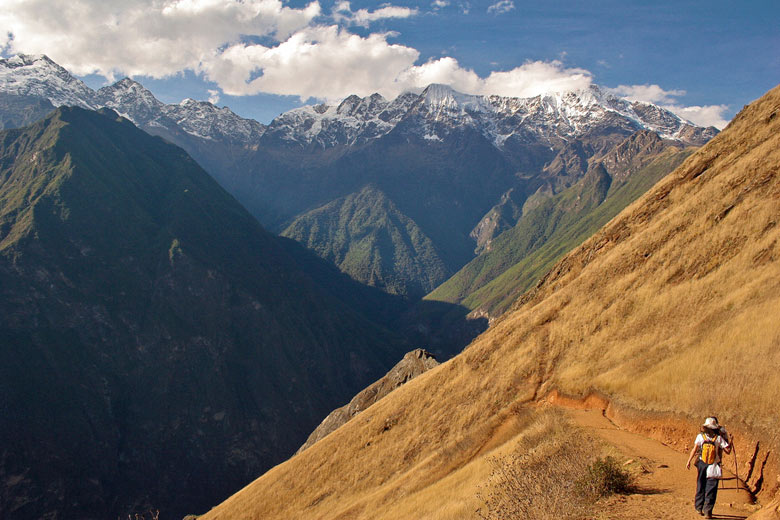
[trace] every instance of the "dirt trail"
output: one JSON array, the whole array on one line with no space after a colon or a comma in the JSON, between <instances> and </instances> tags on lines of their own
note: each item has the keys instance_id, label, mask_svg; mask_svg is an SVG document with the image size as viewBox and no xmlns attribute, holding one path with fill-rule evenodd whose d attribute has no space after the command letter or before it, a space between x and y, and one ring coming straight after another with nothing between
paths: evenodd
<instances>
[{"instance_id":1,"label":"dirt trail","mask_svg":"<svg viewBox=\"0 0 780 520\"><path fill-rule=\"evenodd\" d=\"M685 465L687 456L655 440L620 429L603 414L601 409L588 410L567 409L574 422L597 438L601 438L616 449L627 458L636 461L630 466L643 468L638 480L640 492L631 495L611 497L596 518L623 519L702 519L694 510L693 501L695 490L695 468L686 471ZM714 518L729 520L745 519L755 510L750 504L750 496L745 490L735 490L735 481L729 480L722 483L727 489L719 489L716 505L713 512ZM726 472L725 477L734 476Z\"/></svg>"}]
</instances>

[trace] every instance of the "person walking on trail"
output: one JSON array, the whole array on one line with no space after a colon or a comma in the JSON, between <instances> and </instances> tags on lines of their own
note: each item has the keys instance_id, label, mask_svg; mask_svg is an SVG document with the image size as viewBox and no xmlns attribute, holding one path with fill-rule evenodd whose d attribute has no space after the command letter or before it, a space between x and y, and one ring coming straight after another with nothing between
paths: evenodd
<instances>
[{"instance_id":1,"label":"person walking on trail","mask_svg":"<svg viewBox=\"0 0 780 520\"><path fill-rule=\"evenodd\" d=\"M691 463L695 456L699 455L695 465L698 471L697 476L697 486L695 498L695 510L706 518L712 518L712 511L716 500L719 480L721 476L720 462L721 458L721 452L730 453L731 449L727 433L719 424L716 417L708 417L702 426L701 431L697 436L693 447L690 452L689 458L685 468L690 469Z\"/></svg>"}]
</instances>

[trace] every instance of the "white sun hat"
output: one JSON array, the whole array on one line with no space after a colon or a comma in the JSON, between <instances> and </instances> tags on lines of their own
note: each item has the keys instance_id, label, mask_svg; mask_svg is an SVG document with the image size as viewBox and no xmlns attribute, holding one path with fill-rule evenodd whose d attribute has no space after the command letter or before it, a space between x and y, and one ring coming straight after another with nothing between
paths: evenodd
<instances>
[{"instance_id":1,"label":"white sun hat","mask_svg":"<svg viewBox=\"0 0 780 520\"><path fill-rule=\"evenodd\" d=\"M703 425L703 427L715 430L719 428L719 426L717 420L713 417L707 417Z\"/></svg>"}]
</instances>

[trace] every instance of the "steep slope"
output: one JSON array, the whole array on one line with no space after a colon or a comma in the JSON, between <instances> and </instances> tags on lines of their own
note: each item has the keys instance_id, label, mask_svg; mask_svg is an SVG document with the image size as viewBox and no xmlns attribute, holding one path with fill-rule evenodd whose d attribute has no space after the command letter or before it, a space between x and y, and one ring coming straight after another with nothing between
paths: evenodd
<instances>
[{"instance_id":1,"label":"steep slope","mask_svg":"<svg viewBox=\"0 0 780 520\"><path fill-rule=\"evenodd\" d=\"M469 308L494 317L503 313L516 298L534 284L566 253L581 243L659 180L677 167L692 151L679 148L677 143L664 142L654 132L640 131L591 164L587 174L573 186L552 197L537 196L533 206L520 218L515 226L490 242L488 250L473 260L429 295L428 299L463 304Z\"/></svg>"},{"instance_id":2,"label":"steep slope","mask_svg":"<svg viewBox=\"0 0 780 520\"><path fill-rule=\"evenodd\" d=\"M369 185L358 192L336 200L299 217L281 234L296 240L318 253L321 257L334 263L343 271L356 280L392 293L419 298L446 279L449 273L430 239L375 186Z\"/></svg>"},{"instance_id":3,"label":"steep slope","mask_svg":"<svg viewBox=\"0 0 780 520\"><path fill-rule=\"evenodd\" d=\"M557 387L571 395L597 391L636 410L652 411L647 424L670 412L678 421L689 420L686 438L673 440L682 450L703 417L716 411L721 422L732 425L741 454L748 451L747 438L762 440L762 450L778 448L776 404L780 396L780 320L780 261L780 86L742 111L730 126L578 248L559 261L538 286L524 296L464 353L408 383L309 449L266 474L202 517L206 520L221 518L404 518L404 514L418 517L459 518L474 511L453 508L449 505L478 490L475 469L490 446L514 436L516 407ZM774 477L765 474L765 493L777 488Z\"/></svg>"},{"instance_id":4,"label":"steep slope","mask_svg":"<svg viewBox=\"0 0 780 520\"><path fill-rule=\"evenodd\" d=\"M181 149L152 137L109 110L101 114L76 108L60 108L46 119L25 129L0 132L0 408L3 418L0 433L0 515L4 518L111 518L155 506L167 518L204 508L295 450L326 414L378 378L409 348L375 325L338 298L343 275L309 255L299 258L295 249L263 230L251 216ZM344 293L359 294L350 285Z\"/></svg>"},{"instance_id":5,"label":"steep slope","mask_svg":"<svg viewBox=\"0 0 780 520\"><path fill-rule=\"evenodd\" d=\"M527 199L525 194L520 192L515 188L512 188L502 195L500 200L479 222L472 230L469 235L476 243L475 253L479 254L489 249L492 242L495 238L505 231L512 228L523 214L523 206Z\"/></svg>"}]
</instances>

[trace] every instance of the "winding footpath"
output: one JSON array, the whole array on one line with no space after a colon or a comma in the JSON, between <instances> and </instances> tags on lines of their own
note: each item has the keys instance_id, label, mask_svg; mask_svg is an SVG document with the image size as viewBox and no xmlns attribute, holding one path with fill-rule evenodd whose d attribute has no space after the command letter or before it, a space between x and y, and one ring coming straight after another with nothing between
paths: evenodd
<instances>
[{"instance_id":1,"label":"winding footpath","mask_svg":"<svg viewBox=\"0 0 780 520\"><path fill-rule=\"evenodd\" d=\"M637 482L639 489L638 493L611 497L595 517L597 519L673 519L691 520L703 518L694 510L693 501L695 490L695 469L686 470L687 454L680 453L657 441L619 428L603 415L602 410L591 410L567 409L568 414L574 422L596 438L605 441L630 461L630 465L641 471ZM714 518L726 520L745 520L756 508L752 506L749 494L743 490L736 490L735 480L726 480L722 484L713 514ZM724 477L734 476L724 470Z\"/></svg>"}]
</instances>

